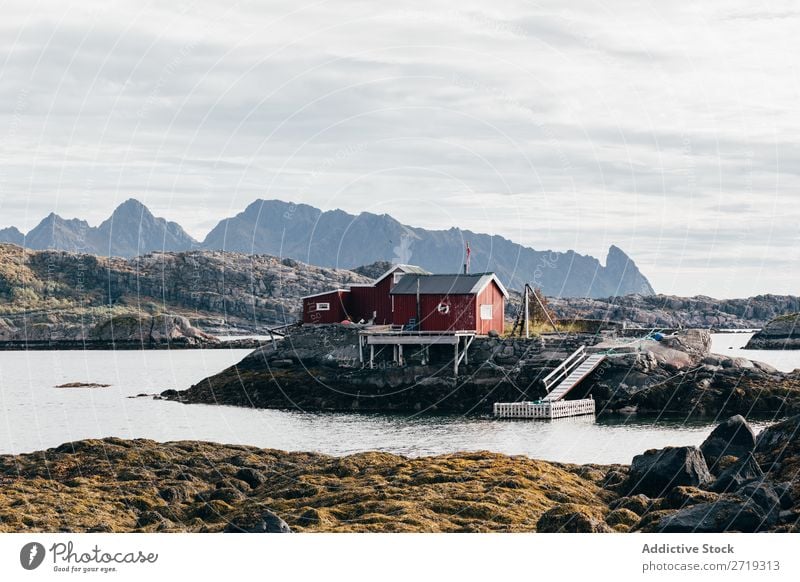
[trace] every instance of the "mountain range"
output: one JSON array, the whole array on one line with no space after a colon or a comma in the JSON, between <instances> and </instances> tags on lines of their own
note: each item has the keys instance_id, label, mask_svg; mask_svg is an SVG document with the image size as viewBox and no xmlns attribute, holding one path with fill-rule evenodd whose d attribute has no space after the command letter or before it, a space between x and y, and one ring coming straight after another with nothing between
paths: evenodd
<instances>
[{"instance_id":1,"label":"mountain range","mask_svg":"<svg viewBox=\"0 0 800 582\"><path fill-rule=\"evenodd\" d=\"M36 250L58 250L129 258L159 251L222 250L251 254L265 254L300 260L317 266L350 269L379 261L416 264L432 272L460 272L465 264L467 243L470 249L470 268L472 272L494 271L511 288L521 288L527 282L541 288L546 295L558 297L607 297L632 294L653 295L653 288L631 259L618 247L611 245L604 265L596 258L571 251L535 250L502 237L459 229L431 230L404 225L389 215L364 212L355 215L339 210L323 211L308 205L274 200L257 200L236 216L222 219L201 242L195 240L178 224L156 216L138 200L130 199L118 207L109 218L94 228L81 219L65 219L52 213L25 235L13 226L0 231L0 240Z\"/></svg>"}]
</instances>

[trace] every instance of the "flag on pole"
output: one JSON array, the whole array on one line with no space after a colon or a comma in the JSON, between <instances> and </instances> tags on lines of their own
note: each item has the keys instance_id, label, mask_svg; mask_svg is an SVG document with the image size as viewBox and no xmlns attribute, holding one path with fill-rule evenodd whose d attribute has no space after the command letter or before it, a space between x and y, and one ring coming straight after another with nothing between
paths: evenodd
<instances>
[{"instance_id":1,"label":"flag on pole","mask_svg":"<svg viewBox=\"0 0 800 582\"><path fill-rule=\"evenodd\" d=\"M470 269L470 260L471 250L468 242L467 241L466 246L466 274L468 274Z\"/></svg>"}]
</instances>

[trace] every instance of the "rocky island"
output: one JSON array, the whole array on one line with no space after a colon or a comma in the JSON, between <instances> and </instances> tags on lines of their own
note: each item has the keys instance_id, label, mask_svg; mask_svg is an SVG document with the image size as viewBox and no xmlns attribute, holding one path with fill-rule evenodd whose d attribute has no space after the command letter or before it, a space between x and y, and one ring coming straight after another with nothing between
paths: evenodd
<instances>
[{"instance_id":1,"label":"rocky island","mask_svg":"<svg viewBox=\"0 0 800 582\"><path fill-rule=\"evenodd\" d=\"M420 354L409 353L404 366L394 365L387 354L371 369L360 362L357 325L303 325L282 341L260 347L237 364L183 391L167 390L161 397L187 403L224 404L259 408L280 408L310 410L422 413L435 412L487 414L495 402L535 401L545 395L542 379L580 344L608 354L603 365L587 377L572 397L594 397L600 411L630 410L686 413L694 415L749 414L760 412L778 415L800 413L800 373L785 374L766 364L710 353L710 336L707 330L687 330L658 341L649 338L619 343L589 334L532 338L477 337L469 349L469 360L456 378L453 374L451 350L432 351L424 364Z\"/></svg>"},{"instance_id":2,"label":"rocky island","mask_svg":"<svg viewBox=\"0 0 800 582\"><path fill-rule=\"evenodd\" d=\"M747 349L790 350L800 349L800 313L793 313L774 318L762 329L751 338L746 346Z\"/></svg>"},{"instance_id":3,"label":"rocky island","mask_svg":"<svg viewBox=\"0 0 800 582\"><path fill-rule=\"evenodd\" d=\"M678 532L767 531L798 532L800 488L796 478L800 465L800 415L766 428L757 438L742 417L732 417L716 428L700 447L673 447L647 451L635 457L630 465L569 465L485 452L473 452L416 458L373 452L337 457L190 441L163 443L112 438L74 442L36 453L0 456L0 532L247 532L254 533L309 532Z\"/></svg>"}]
</instances>

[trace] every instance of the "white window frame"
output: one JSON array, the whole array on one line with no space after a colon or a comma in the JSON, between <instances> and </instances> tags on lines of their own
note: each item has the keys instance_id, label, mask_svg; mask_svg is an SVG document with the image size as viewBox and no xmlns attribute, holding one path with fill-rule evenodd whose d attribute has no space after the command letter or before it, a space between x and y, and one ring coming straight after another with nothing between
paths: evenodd
<instances>
[{"instance_id":1,"label":"white window frame","mask_svg":"<svg viewBox=\"0 0 800 582\"><path fill-rule=\"evenodd\" d=\"M393 273L393 285L396 285L399 281L405 274L406 273L400 272L397 272Z\"/></svg>"},{"instance_id":2,"label":"white window frame","mask_svg":"<svg viewBox=\"0 0 800 582\"><path fill-rule=\"evenodd\" d=\"M330 302L317 302L315 306L315 311L330 311Z\"/></svg>"},{"instance_id":3,"label":"white window frame","mask_svg":"<svg viewBox=\"0 0 800 582\"><path fill-rule=\"evenodd\" d=\"M480 304L480 319L483 321L493 320L493 304Z\"/></svg>"}]
</instances>

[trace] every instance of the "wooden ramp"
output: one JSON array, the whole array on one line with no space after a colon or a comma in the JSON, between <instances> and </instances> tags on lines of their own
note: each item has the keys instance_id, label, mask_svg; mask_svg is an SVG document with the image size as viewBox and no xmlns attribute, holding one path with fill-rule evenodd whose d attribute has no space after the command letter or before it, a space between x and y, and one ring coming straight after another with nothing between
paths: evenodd
<instances>
[{"instance_id":1,"label":"wooden ramp","mask_svg":"<svg viewBox=\"0 0 800 582\"><path fill-rule=\"evenodd\" d=\"M563 400L566 395L602 363L605 358L603 354L587 354L585 346L581 346L558 366L543 380L547 395L539 401L531 402L495 403L493 410L495 417L504 418L551 419L591 414L595 414L595 403L593 399Z\"/></svg>"},{"instance_id":2,"label":"wooden ramp","mask_svg":"<svg viewBox=\"0 0 800 582\"><path fill-rule=\"evenodd\" d=\"M585 346L581 346L565 360L543 380L547 394L541 401L546 402L555 402L561 400L585 378L600 365L605 358L604 354L587 354Z\"/></svg>"}]
</instances>

